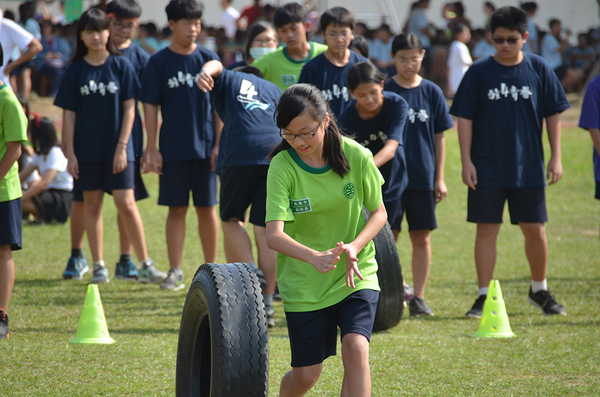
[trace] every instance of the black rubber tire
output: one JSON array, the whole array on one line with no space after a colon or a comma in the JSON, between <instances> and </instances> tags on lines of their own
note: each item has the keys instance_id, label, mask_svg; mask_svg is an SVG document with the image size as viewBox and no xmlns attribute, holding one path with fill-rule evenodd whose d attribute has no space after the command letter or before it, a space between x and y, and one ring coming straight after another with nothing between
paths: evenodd
<instances>
[{"instance_id":1,"label":"black rubber tire","mask_svg":"<svg viewBox=\"0 0 600 397\"><path fill-rule=\"evenodd\" d=\"M268 365L269 361L268 340L268 330L260 283L251 265L243 263L231 263L229 264L204 264L197 270L187 296L183 311L180 328L177 357L176 378L176 396L224 397L255 396L268 396Z\"/></svg>"},{"instance_id":2,"label":"black rubber tire","mask_svg":"<svg viewBox=\"0 0 600 397\"><path fill-rule=\"evenodd\" d=\"M403 316L404 304L404 292L402 271L395 240L389 224L386 222L384 226L374 239L378 269L377 273L380 289L381 289L373 328L373 332L382 331L394 327L399 323ZM366 221L370 215L368 210L363 207L363 212Z\"/></svg>"}]
</instances>

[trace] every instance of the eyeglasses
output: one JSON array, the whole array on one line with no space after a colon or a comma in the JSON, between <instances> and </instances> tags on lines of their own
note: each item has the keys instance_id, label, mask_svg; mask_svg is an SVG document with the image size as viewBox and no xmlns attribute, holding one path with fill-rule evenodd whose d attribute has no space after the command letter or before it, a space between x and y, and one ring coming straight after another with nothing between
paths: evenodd
<instances>
[{"instance_id":1,"label":"eyeglasses","mask_svg":"<svg viewBox=\"0 0 600 397\"><path fill-rule=\"evenodd\" d=\"M267 46L272 45L277 43L277 40L273 39L268 39L260 40L256 39L251 43L256 44L257 44L264 47L265 46Z\"/></svg>"},{"instance_id":2,"label":"eyeglasses","mask_svg":"<svg viewBox=\"0 0 600 397\"><path fill-rule=\"evenodd\" d=\"M517 38L506 38L508 39L502 38L493 38L493 42L500 45L506 42L511 45L516 44L519 39Z\"/></svg>"},{"instance_id":3,"label":"eyeglasses","mask_svg":"<svg viewBox=\"0 0 600 397\"><path fill-rule=\"evenodd\" d=\"M326 32L325 35L327 38L334 39L341 37L342 39L346 39L350 37L352 35L352 31L334 32L329 31L331 32Z\"/></svg>"},{"instance_id":4,"label":"eyeglasses","mask_svg":"<svg viewBox=\"0 0 600 397\"><path fill-rule=\"evenodd\" d=\"M284 134L282 130L280 130L280 136L284 139L288 141L293 141L298 137L302 139L303 140L309 140L313 138L314 138L322 123L323 122L320 122L314 131L306 133L296 134L291 134L285 133Z\"/></svg>"},{"instance_id":5,"label":"eyeglasses","mask_svg":"<svg viewBox=\"0 0 600 397\"><path fill-rule=\"evenodd\" d=\"M128 22L126 23L122 21L114 21L113 24L114 27L119 30L133 30L137 28L137 22Z\"/></svg>"},{"instance_id":6,"label":"eyeglasses","mask_svg":"<svg viewBox=\"0 0 600 397\"><path fill-rule=\"evenodd\" d=\"M408 59L406 58L394 58L394 61L399 64L404 65L409 64L407 63L416 64L422 61L423 60L423 56L419 57L416 57Z\"/></svg>"}]
</instances>

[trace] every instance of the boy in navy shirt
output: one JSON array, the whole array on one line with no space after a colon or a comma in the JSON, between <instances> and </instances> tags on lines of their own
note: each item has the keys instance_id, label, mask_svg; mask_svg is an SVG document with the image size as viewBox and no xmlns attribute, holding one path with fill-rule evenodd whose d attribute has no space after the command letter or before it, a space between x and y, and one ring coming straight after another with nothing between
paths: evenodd
<instances>
[{"instance_id":1,"label":"boy in navy shirt","mask_svg":"<svg viewBox=\"0 0 600 397\"><path fill-rule=\"evenodd\" d=\"M148 137L147 147L142 159L144 171L152 171L160 174L159 205L169 206L166 228L167 249L171 268L166 279L161 285L162 289L178 290L184 287L181 261L185 236L185 221L191 189L198 218L200 238L206 262L216 262L218 235L218 219L214 206L217 202L216 195L217 182L211 157L215 160L218 153L218 137L215 131L209 94L201 91L196 85L202 66L207 62L218 58L217 54L199 46L195 43L201 29L202 6L194 0L174 0L167 5L166 10L170 28L173 32L173 41L170 46L156 53L151 57L143 74L140 98L144 105L145 121ZM163 121L160 131L159 149L156 144L158 111L160 105Z\"/></svg>"},{"instance_id":2,"label":"boy in navy shirt","mask_svg":"<svg viewBox=\"0 0 600 397\"><path fill-rule=\"evenodd\" d=\"M528 300L547 315L560 314L565 316L566 310L547 289L546 274L548 250L545 229L547 218L545 199L545 176L553 184L562 178L560 139L560 113L571 106L554 72L542 58L535 55L523 53L522 48L528 38L526 13L517 7L502 7L494 13L491 19L491 29L497 54L478 61L466 72L457 92L450 112L458 118L458 129L463 169L462 173L463 181L468 187L468 221L477 223L477 233L475 245L475 259L479 288L479 296L472 308L467 312L466 317L480 317L496 263L496 243L501 224L504 204L507 199L512 223L520 226L525 238L525 249L532 277ZM545 174L542 140L542 119L546 119L551 155Z\"/></svg>"},{"instance_id":3,"label":"boy in navy shirt","mask_svg":"<svg viewBox=\"0 0 600 397\"><path fill-rule=\"evenodd\" d=\"M330 107L335 116L339 117L350 99L347 83L348 71L354 64L367 61L368 59L348 49L354 37L353 31L355 26L354 16L346 9L342 7L335 7L328 10L321 16L320 24L328 49L303 66L298 82L312 84L320 89L325 99L329 101Z\"/></svg>"},{"instance_id":4,"label":"boy in navy shirt","mask_svg":"<svg viewBox=\"0 0 600 397\"><path fill-rule=\"evenodd\" d=\"M266 200L266 184L269 165L267 157L271 149L281 142L280 131L274 120L274 114L281 92L278 86L262 78L262 74L256 67L246 66L240 71L228 71L219 61L213 60L204 65L197 83L201 90L210 91L215 110L224 122L219 159L221 165L220 214L224 238L225 251L228 262L254 263L251 243L245 228L246 211L251 204L249 222L253 224L258 257L258 264L265 277L267 284L263 294L269 328L274 326L273 295L276 283L276 252L267 247L265 234Z\"/></svg>"},{"instance_id":5,"label":"boy in navy shirt","mask_svg":"<svg viewBox=\"0 0 600 397\"><path fill-rule=\"evenodd\" d=\"M592 80L587 86L584 99L582 106L579 127L589 130L594 146L593 157L594 175L596 183L595 194L595 199L600 199L600 113L600 75Z\"/></svg>"},{"instance_id":6,"label":"boy in navy shirt","mask_svg":"<svg viewBox=\"0 0 600 397\"><path fill-rule=\"evenodd\" d=\"M447 190L444 179L445 144L444 131L454 126L442 90L435 84L428 80L422 78L418 75L426 52L419 37L413 33L399 34L392 42L392 55L398 74L386 82L384 90L397 93L405 99L409 108L404 133L404 144L408 176L408 184L400 200L401 213L398 223L391 225L396 241L399 233L402 215L406 213L412 247L412 270L414 286L414 297L408 301L411 316L434 315L424 299L424 291L431 263L430 231L437 228L435 212L436 205L447 196Z\"/></svg>"}]
</instances>

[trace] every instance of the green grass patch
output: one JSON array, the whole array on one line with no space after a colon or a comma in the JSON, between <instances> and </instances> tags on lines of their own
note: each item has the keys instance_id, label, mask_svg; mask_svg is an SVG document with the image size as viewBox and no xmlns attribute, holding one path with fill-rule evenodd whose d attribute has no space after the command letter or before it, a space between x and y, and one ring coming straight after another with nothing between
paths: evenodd
<instances>
[{"instance_id":1,"label":"green grass patch","mask_svg":"<svg viewBox=\"0 0 600 397\"><path fill-rule=\"evenodd\" d=\"M432 234L433 263L426 293L428 303L437 315L426 319L404 318L396 328L373 335L371 346L371 366L374 396L427 395L437 396L460 395L596 395L600 389L600 287L598 202L593 199L594 187L591 158L591 140L585 131L569 127L563 131L564 180L547 189L549 257L548 276L550 288L567 309L568 317L545 317L526 300L530 277L520 229L509 224L507 212L498 243L498 261L495 275L500 281L511 325L517 337L510 339L482 339L471 336L478 330L479 321L465 319L464 315L476 298L476 276L473 260L474 226L466 222L466 187L462 184L458 141L454 130L447 132L447 157L446 174L449 196L438 207L439 229ZM86 283L60 280L70 250L69 225L24 226L24 250L15 253L17 278L10 306L11 339L0 342L2 396L172 396L175 392L175 367L179 326L186 290L174 293L160 290L155 286L113 280L99 289L111 337L117 341L114 345L75 345L67 343L75 334L85 295ZM156 206L157 176L148 175L144 178L153 197L138 203L144 221L149 250L159 269L166 270L168 266L165 238L166 208ZM277 396L280 379L289 368L290 355L285 320L281 303L276 303L276 327L270 331L270 396ZM195 271L203 262L194 210L189 209L183 268L188 286ZM119 254L115 207L107 194L104 212L104 257L112 274ZM339 396L343 372L339 355L325 361L323 374L309 396ZM407 233L402 233L398 247L406 278L411 282L410 260L411 248ZM218 260L226 260L221 249Z\"/></svg>"}]
</instances>

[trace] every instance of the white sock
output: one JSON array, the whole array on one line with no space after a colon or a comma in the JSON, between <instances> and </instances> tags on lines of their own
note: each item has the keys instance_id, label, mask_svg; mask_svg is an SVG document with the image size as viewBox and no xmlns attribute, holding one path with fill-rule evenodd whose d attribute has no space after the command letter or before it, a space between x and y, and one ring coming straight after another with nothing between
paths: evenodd
<instances>
[{"instance_id":1,"label":"white sock","mask_svg":"<svg viewBox=\"0 0 600 397\"><path fill-rule=\"evenodd\" d=\"M269 295L263 294L263 296L264 304L268 306L273 306L273 295Z\"/></svg>"},{"instance_id":2,"label":"white sock","mask_svg":"<svg viewBox=\"0 0 600 397\"><path fill-rule=\"evenodd\" d=\"M533 293L536 293L541 290L547 290L547 282L545 278L543 281L537 281L531 280L531 288Z\"/></svg>"},{"instance_id":3,"label":"white sock","mask_svg":"<svg viewBox=\"0 0 600 397\"><path fill-rule=\"evenodd\" d=\"M479 296L483 295L487 295L488 293L489 287L481 287L483 288L479 288Z\"/></svg>"},{"instance_id":4,"label":"white sock","mask_svg":"<svg viewBox=\"0 0 600 397\"><path fill-rule=\"evenodd\" d=\"M172 271L173 269L174 274L178 275L182 275L183 273L181 269L179 269L171 268Z\"/></svg>"},{"instance_id":5,"label":"white sock","mask_svg":"<svg viewBox=\"0 0 600 397\"><path fill-rule=\"evenodd\" d=\"M98 266L96 265L100 266L105 267L105 264L103 260L99 260L101 261L97 261L93 263L93 267Z\"/></svg>"}]
</instances>

